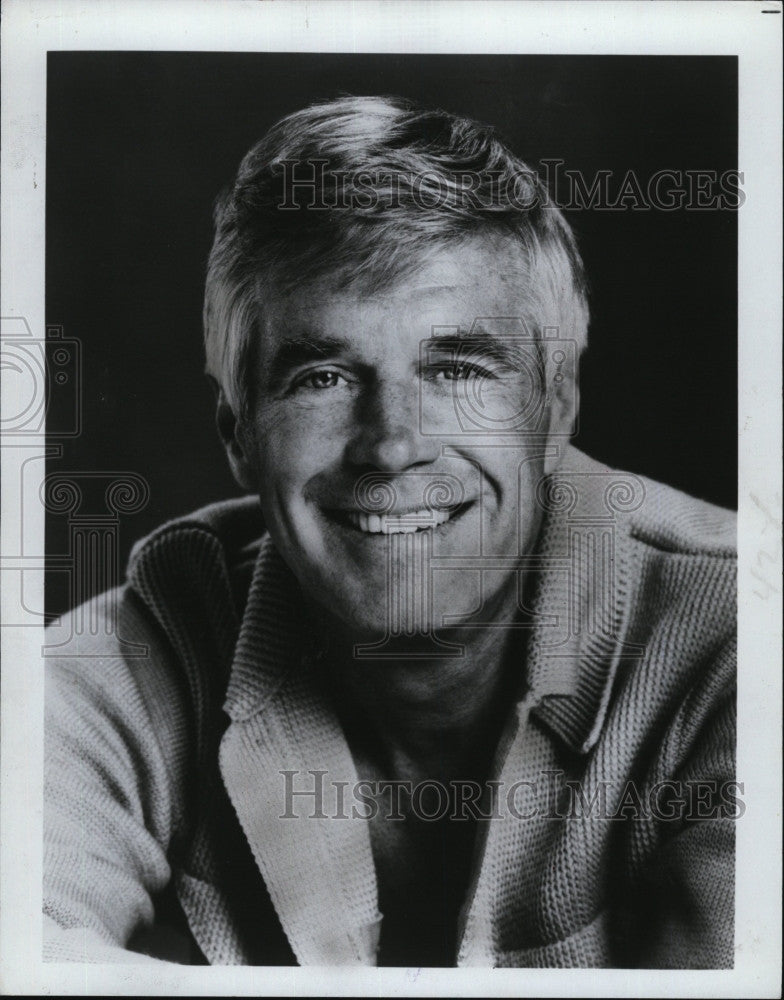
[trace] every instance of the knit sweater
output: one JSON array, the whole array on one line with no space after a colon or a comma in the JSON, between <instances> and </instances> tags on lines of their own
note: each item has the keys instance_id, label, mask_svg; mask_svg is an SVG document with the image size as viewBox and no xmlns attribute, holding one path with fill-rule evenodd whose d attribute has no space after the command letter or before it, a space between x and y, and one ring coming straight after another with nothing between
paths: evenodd
<instances>
[{"instance_id":1,"label":"knit sweater","mask_svg":"<svg viewBox=\"0 0 784 1000\"><path fill-rule=\"evenodd\" d=\"M328 818L340 812L336 789L357 783L355 763L329 697L317 682L319 637L306 617L298 585L263 529L258 503L250 498L217 504L161 528L134 547L125 585L62 618L49 637L62 636L61 654L46 659L45 956L50 960L153 962L153 956L186 963L340 965L375 964L382 920L367 817L315 819L312 794L284 803L284 771L294 772L297 788L313 787L310 771L323 773L321 810ZM612 471L570 448L561 468L537 494L545 512L537 550L528 560L537 584L521 622L527 633L518 702L511 705L493 765L498 799L490 818L480 818L471 881L461 912L455 966L725 968L733 964L734 818L743 810L734 787L735 711L735 515L641 477Z\"/></svg>"}]
</instances>

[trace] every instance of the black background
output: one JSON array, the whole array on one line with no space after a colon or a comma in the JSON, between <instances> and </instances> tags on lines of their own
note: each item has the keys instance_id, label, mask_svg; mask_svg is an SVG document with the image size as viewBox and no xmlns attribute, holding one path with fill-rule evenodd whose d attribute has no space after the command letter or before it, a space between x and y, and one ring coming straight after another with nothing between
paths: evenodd
<instances>
[{"instance_id":1,"label":"black background","mask_svg":"<svg viewBox=\"0 0 784 1000\"><path fill-rule=\"evenodd\" d=\"M165 520L237 493L214 429L211 394L203 375L201 316L204 270L212 234L212 202L252 143L278 118L313 101L341 94L394 93L490 122L529 165L554 157L591 179L600 170L611 170L617 186L630 168L644 180L660 169L725 171L737 167L737 60L733 57L483 56L67 52L48 55L46 319L83 344L83 431L47 469L133 471L148 480L151 500L145 509L121 520L121 566L133 541ZM726 507L736 506L737 448L737 214L731 210L606 211L568 211L579 240L592 288L589 348L581 368L581 416L577 445L606 463L653 477ZM62 573L49 573L46 611L57 614L70 602L67 582ZM63 516L47 519L47 551L57 554L67 543Z\"/></svg>"}]
</instances>

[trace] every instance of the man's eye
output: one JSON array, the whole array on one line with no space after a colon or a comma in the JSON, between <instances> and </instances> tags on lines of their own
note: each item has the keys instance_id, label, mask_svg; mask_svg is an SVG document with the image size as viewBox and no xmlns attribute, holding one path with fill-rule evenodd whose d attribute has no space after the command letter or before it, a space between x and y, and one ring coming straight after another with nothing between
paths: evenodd
<instances>
[{"instance_id":1,"label":"man's eye","mask_svg":"<svg viewBox=\"0 0 784 1000\"><path fill-rule=\"evenodd\" d=\"M335 388L345 380L338 371L326 369L309 372L300 378L295 384L295 388L302 388L320 390Z\"/></svg>"},{"instance_id":2,"label":"man's eye","mask_svg":"<svg viewBox=\"0 0 784 1000\"><path fill-rule=\"evenodd\" d=\"M467 362L457 362L452 364L443 366L437 370L445 380L456 381L463 381L474 378L491 378L492 374L488 370L477 365Z\"/></svg>"}]
</instances>

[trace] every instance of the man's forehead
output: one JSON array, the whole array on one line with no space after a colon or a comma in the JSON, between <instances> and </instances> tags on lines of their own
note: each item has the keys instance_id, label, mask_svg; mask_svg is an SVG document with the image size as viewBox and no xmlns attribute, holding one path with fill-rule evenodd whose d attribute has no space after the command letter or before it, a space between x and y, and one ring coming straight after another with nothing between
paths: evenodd
<instances>
[{"instance_id":1,"label":"man's forehead","mask_svg":"<svg viewBox=\"0 0 784 1000\"><path fill-rule=\"evenodd\" d=\"M287 344L308 343L312 345L326 344L328 354L341 342L346 348L353 344L391 341L417 343L426 339L528 337L531 324L523 313L519 299L505 299L473 296L465 288L429 288L419 296L412 294L396 298L390 297L375 301L366 298L348 299L339 304L326 295L270 318L266 340L267 351L273 352Z\"/></svg>"},{"instance_id":2,"label":"man's forehead","mask_svg":"<svg viewBox=\"0 0 784 1000\"><path fill-rule=\"evenodd\" d=\"M278 328L306 327L311 332L351 319L374 316L393 321L398 316L426 323L472 325L477 317L520 315L523 311L526 299L526 283L518 262L508 259L467 260L463 253L428 262L421 268L381 287L362 282L361 277L346 286L340 286L334 277L328 275L304 284L284 297L268 303L268 312Z\"/></svg>"}]
</instances>

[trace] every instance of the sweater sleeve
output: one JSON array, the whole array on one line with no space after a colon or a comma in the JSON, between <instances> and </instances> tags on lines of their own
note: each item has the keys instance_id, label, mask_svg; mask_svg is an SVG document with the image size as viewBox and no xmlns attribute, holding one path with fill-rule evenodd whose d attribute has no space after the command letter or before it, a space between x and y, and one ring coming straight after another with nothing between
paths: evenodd
<instances>
[{"instance_id":1,"label":"sweater sleeve","mask_svg":"<svg viewBox=\"0 0 784 1000\"><path fill-rule=\"evenodd\" d=\"M72 655L47 657L45 698L44 929L44 958L51 961L152 961L127 949L132 935L154 922L153 896L168 884L171 874L166 852L182 810L181 798L182 776L177 772L186 738L185 716L168 649L130 592L120 590L117 594L117 635L106 629L106 597L75 611L62 621L62 633L68 635L74 620L92 620L98 626L76 640L79 646Z\"/></svg>"},{"instance_id":2,"label":"sweater sleeve","mask_svg":"<svg viewBox=\"0 0 784 1000\"><path fill-rule=\"evenodd\" d=\"M661 824L666 830L651 857L641 891L649 917L638 965L647 968L680 968L713 969L733 967L734 937L735 824L743 812L741 788L735 781L736 704L734 645L723 648L703 683L697 686L685 703L666 742L665 755L670 758L670 775L680 796L679 821Z\"/></svg>"}]
</instances>

